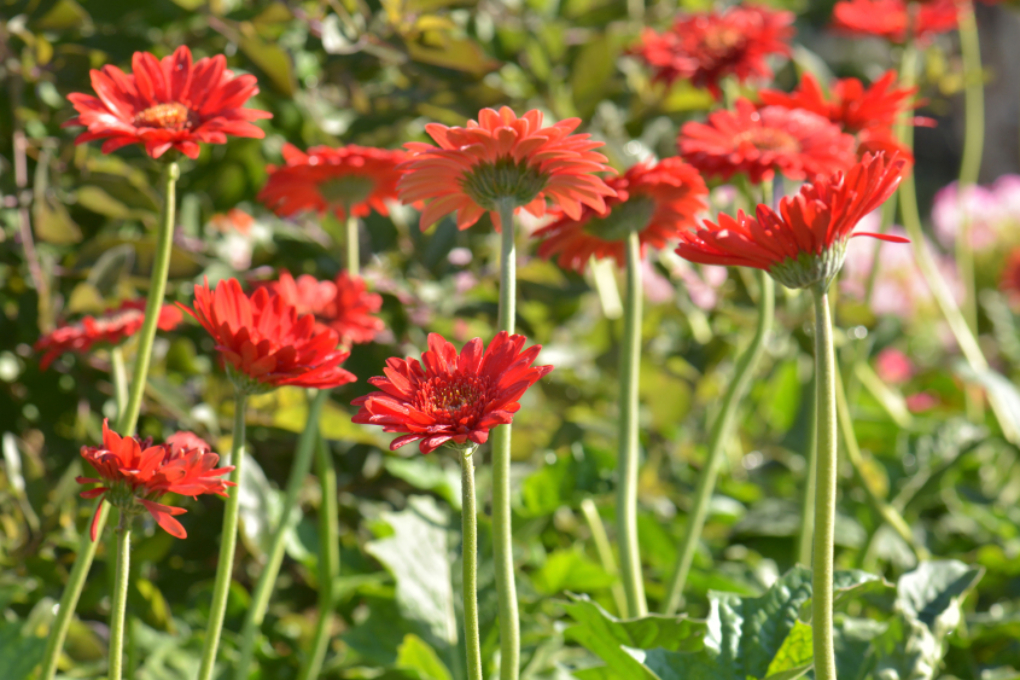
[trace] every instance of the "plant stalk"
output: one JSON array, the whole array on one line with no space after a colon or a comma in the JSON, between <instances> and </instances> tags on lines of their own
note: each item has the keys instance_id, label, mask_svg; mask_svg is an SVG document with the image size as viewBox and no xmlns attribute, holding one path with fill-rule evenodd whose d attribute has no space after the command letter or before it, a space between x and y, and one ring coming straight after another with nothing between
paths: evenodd
<instances>
[{"instance_id":1,"label":"plant stalk","mask_svg":"<svg viewBox=\"0 0 1020 680\"><path fill-rule=\"evenodd\" d=\"M130 513L122 509L116 535L116 570L112 598L110 622L109 661L108 680L122 680L124 634L130 562Z\"/></svg>"},{"instance_id":2,"label":"plant stalk","mask_svg":"<svg viewBox=\"0 0 1020 680\"><path fill-rule=\"evenodd\" d=\"M798 555L798 563L809 567L811 563L814 526L814 501L817 470L817 442L818 402L816 396L816 379L813 375L810 383L811 413L808 434L807 468L805 478L805 487L802 499L800 532L797 545Z\"/></svg>"},{"instance_id":3,"label":"plant stalk","mask_svg":"<svg viewBox=\"0 0 1020 680\"><path fill-rule=\"evenodd\" d=\"M591 532L593 541L600 561L606 572L615 578L619 575L619 569L613 554L609 539L596 505L591 499L587 498L582 501L580 507ZM611 590L617 610L617 614L622 616L627 607L626 597L621 582L617 578L612 585Z\"/></svg>"},{"instance_id":4,"label":"plant stalk","mask_svg":"<svg viewBox=\"0 0 1020 680\"><path fill-rule=\"evenodd\" d=\"M462 551L464 624L468 680L483 680L483 670L481 652L478 604L477 595L477 516L474 471L472 457L477 445L458 451L462 470Z\"/></svg>"},{"instance_id":5,"label":"plant stalk","mask_svg":"<svg viewBox=\"0 0 1020 680\"><path fill-rule=\"evenodd\" d=\"M199 680L212 680L231 582L237 535L240 487L236 486L228 490L229 496L225 504L222 533L213 596L203 649ZM238 390L235 394L235 409L230 462L234 467L229 480L240 485L243 458L246 422L245 415L247 396L243 391Z\"/></svg>"},{"instance_id":6,"label":"plant stalk","mask_svg":"<svg viewBox=\"0 0 1020 680\"><path fill-rule=\"evenodd\" d=\"M958 185L958 194L962 199L963 193L978 183L984 142L984 88L979 37L972 0L964 0L958 4L958 28L960 37L963 68L965 107L965 136ZM963 310L972 331L977 331L977 309L974 270L974 258L970 235L972 225L968 215L964 214L956 241L956 252L957 264L965 291Z\"/></svg>"},{"instance_id":7,"label":"plant stalk","mask_svg":"<svg viewBox=\"0 0 1020 680\"><path fill-rule=\"evenodd\" d=\"M319 479L322 497L319 520L319 616L314 635L312 649L305 665L298 676L299 680L315 680L319 676L325 657L330 636L335 596L335 583L340 574L340 560L338 539L339 529L338 522L337 481L336 473L328 446L320 433L316 450L316 472Z\"/></svg>"},{"instance_id":8,"label":"plant stalk","mask_svg":"<svg viewBox=\"0 0 1020 680\"><path fill-rule=\"evenodd\" d=\"M359 219L351 213L348 208L346 223L346 261L348 273L353 277L360 276L360 255L359 232Z\"/></svg>"},{"instance_id":9,"label":"plant stalk","mask_svg":"<svg viewBox=\"0 0 1020 680\"><path fill-rule=\"evenodd\" d=\"M118 419L127 407L128 399L128 384L125 361L123 351L119 345L110 350L111 364L111 376L113 380L114 391L117 408Z\"/></svg>"},{"instance_id":10,"label":"plant stalk","mask_svg":"<svg viewBox=\"0 0 1020 680\"><path fill-rule=\"evenodd\" d=\"M624 331L621 345L620 366L620 406L617 505L617 529L621 566L621 575L627 603L626 617L639 617L647 614L640 554L637 521L638 517L639 445L639 380L641 339L642 300L640 243L638 233L633 231L626 236L627 260L626 265L627 287L624 309Z\"/></svg>"},{"instance_id":11,"label":"plant stalk","mask_svg":"<svg viewBox=\"0 0 1020 680\"><path fill-rule=\"evenodd\" d=\"M710 436L708 454L699 478L688 519L687 526L662 612L671 616L676 613L681 603L683 591L708 513L708 509L721 463L724 458L725 446L731 437L738 406L746 391L754 371L763 353L771 327L774 314L774 282L764 270L756 270L760 291L758 302L758 320L754 337L741 357L723 398L721 409L713 425Z\"/></svg>"},{"instance_id":12,"label":"plant stalk","mask_svg":"<svg viewBox=\"0 0 1020 680\"><path fill-rule=\"evenodd\" d=\"M815 680L836 680L833 632L834 535L835 531L837 484L836 372L831 314L826 291L828 283L824 282L813 289L815 313L815 370L817 417L817 473L815 503L815 526L812 571L812 622Z\"/></svg>"},{"instance_id":13,"label":"plant stalk","mask_svg":"<svg viewBox=\"0 0 1020 680\"><path fill-rule=\"evenodd\" d=\"M516 680L519 676L520 654L520 626L512 547L512 517L510 501L511 424L497 426L492 433L492 509L495 581L498 597L498 617L500 633L500 680ZM515 330L516 272L516 259L513 215L515 204L512 199L503 199L498 206L501 223L500 283L498 319L499 328L513 334Z\"/></svg>"},{"instance_id":14,"label":"plant stalk","mask_svg":"<svg viewBox=\"0 0 1020 680\"><path fill-rule=\"evenodd\" d=\"M310 472L319 426L319 417L328 395L328 390L319 390L310 403L305 427L299 438L288 481L279 525L274 530L269 549L249 606L241 632L241 651L235 675L237 680L246 680L254 657L255 645L260 634L260 629L283 561L286 535L297 520L295 510L299 493L304 480Z\"/></svg>"}]
</instances>

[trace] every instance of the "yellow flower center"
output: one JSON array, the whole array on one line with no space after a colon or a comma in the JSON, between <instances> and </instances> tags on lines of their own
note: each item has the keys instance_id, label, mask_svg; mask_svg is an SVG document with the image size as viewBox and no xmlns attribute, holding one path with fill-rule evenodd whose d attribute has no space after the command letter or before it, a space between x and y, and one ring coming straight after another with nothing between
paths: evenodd
<instances>
[{"instance_id":1,"label":"yellow flower center","mask_svg":"<svg viewBox=\"0 0 1020 680\"><path fill-rule=\"evenodd\" d=\"M748 143L761 151L782 151L795 153L799 151L799 145L795 137L784 131L776 128L755 128L741 132L734 137L734 141L737 146Z\"/></svg>"},{"instance_id":2,"label":"yellow flower center","mask_svg":"<svg viewBox=\"0 0 1020 680\"><path fill-rule=\"evenodd\" d=\"M192 128L193 119L191 111L185 105L175 102L171 102L157 105L146 109L137 114L134 119L134 125L141 127L159 128L177 131Z\"/></svg>"}]
</instances>

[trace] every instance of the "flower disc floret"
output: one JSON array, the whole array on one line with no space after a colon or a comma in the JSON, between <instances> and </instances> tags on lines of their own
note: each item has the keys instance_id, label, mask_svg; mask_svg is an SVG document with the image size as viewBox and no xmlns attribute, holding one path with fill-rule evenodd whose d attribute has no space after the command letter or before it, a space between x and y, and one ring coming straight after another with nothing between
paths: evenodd
<instances>
[{"instance_id":1,"label":"flower disc floret","mask_svg":"<svg viewBox=\"0 0 1020 680\"><path fill-rule=\"evenodd\" d=\"M78 322L59 327L39 339L34 346L35 351L43 353L39 367L45 371L55 359L67 352L87 353L92 347L98 344L116 345L139 331L144 323L145 299L126 301L116 308L99 317L85 316ZM158 329L166 331L174 329L182 320L183 316L179 309L171 305L165 305L161 308L157 324Z\"/></svg>"},{"instance_id":2,"label":"flower disc floret","mask_svg":"<svg viewBox=\"0 0 1020 680\"><path fill-rule=\"evenodd\" d=\"M333 281L321 281L310 275L301 275L295 280L289 272L282 271L278 280L267 285L273 293L282 297L287 304L293 306L299 314L312 314L319 323L335 331L343 345L357 344L371 342L385 326L382 320L376 316L382 305L382 296L369 292L363 278L352 276L346 271L341 271Z\"/></svg>"},{"instance_id":3,"label":"flower disc floret","mask_svg":"<svg viewBox=\"0 0 1020 680\"><path fill-rule=\"evenodd\" d=\"M132 74L126 74L113 64L90 72L92 86L98 97L74 92L67 96L79 115L67 121L63 126L84 126L89 128L76 139L76 144L103 139L102 152L109 153L121 147L135 143L143 145L148 155L156 159L173 147L191 158L198 158L201 143L224 144L229 136L264 138L264 132L250 121L272 117L269 112L242 108L248 99L259 92L253 75L236 76L228 69L223 54L193 62L188 46L180 46L172 55L159 60L150 53L136 52L132 58Z\"/></svg>"},{"instance_id":4,"label":"flower disc floret","mask_svg":"<svg viewBox=\"0 0 1020 680\"><path fill-rule=\"evenodd\" d=\"M150 439L122 436L112 431L104 419L102 445L98 447L83 446L81 456L97 470L98 478L76 477L77 483L102 485L80 493L83 498L105 497L107 501L130 516L147 510L162 528L177 538L185 538L187 534L182 525L173 517L187 512L182 508L156 503L165 494L172 493L194 497L203 494L227 495L227 487L236 485L222 477L233 470L233 466L217 468L219 457L208 444L190 432L180 432L170 438L166 444L154 445ZM98 504L90 529L92 541L97 540L97 525L102 507Z\"/></svg>"},{"instance_id":5,"label":"flower disc floret","mask_svg":"<svg viewBox=\"0 0 1020 680\"><path fill-rule=\"evenodd\" d=\"M842 0L833 7L832 27L838 31L854 35L869 35L878 36L894 42L904 42L909 38L925 40L937 34L954 30L958 23L958 13L957 0L933 0L915 3L916 11L912 12L907 0Z\"/></svg>"},{"instance_id":6,"label":"flower disc floret","mask_svg":"<svg viewBox=\"0 0 1020 680\"><path fill-rule=\"evenodd\" d=\"M291 144L285 144L282 151L286 165L280 167L268 166L269 178L257 198L282 217L289 217L304 211L310 211L321 215L331 210L342 221L349 216L366 217L373 211L384 216L389 215L386 201L397 199L397 183L402 173L397 167L408 157L405 152L352 145L336 148L320 146L310 148L306 154Z\"/></svg>"},{"instance_id":7,"label":"flower disc floret","mask_svg":"<svg viewBox=\"0 0 1020 680\"><path fill-rule=\"evenodd\" d=\"M704 174L728 179L738 172L744 172L754 184L772 178L777 171L789 178L798 181L831 174L849 168L855 161L855 140L823 117L806 110L767 106L759 110L747 99L738 99L734 110L721 110L710 114L707 123L689 122L683 126L677 142L681 156Z\"/></svg>"},{"instance_id":8,"label":"flower disc floret","mask_svg":"<svg viewBox=\"0 0 1020 680\"><path fill-rule=\"evenodd\" d=\"M547 199L567 214L577 218L585 205L600 211L605 210L604 198L614 193L595 173L610 171L604 156L592 150L603 145L586 134L572 134L581 121L575 117L543 128L541 112L533 109L519 118L506 106L497 111L483 108L477 121L468 121L466 127L449 127L434 123L426 126L426 130L438 146L416 142L405 145L412 155L402 167L405 173L398 183L399 198L406 203L425 202L419 226L424 230L448 214L455 212L458 228L467 229L488 211L496 227L500 229L498 211L501 202L509 202L515 211L522 209L537 217L545 215Z\"/></svg>"},{"instance_id":9,"label":"flower disc floret","mask_svg":"<svg viewBox=\"0 0 1020 680\"><path fill-rule=\"evenodd\" d=\"M670 84L680 79L689 80L696 86L708 88L718 100L721 95L720 84L725 77L732 76L742 83L754 78L770 80L773 73L766 60L771 55L789 56L790 52L788 42L793 36L794 13L755 6L735 6L724 10L680 15L669 31L659 34L647 27L635 52L653 68L654 79Z\"/></svg>"},{"instance_id":10,"label":"flower disc floret","mask_svg":"<svg viewBox=\"0 0 1020 680\"><path fill-rule=\"evenodd\" d=\"M262 287L249 296L245 295L236 279L219 281L214 291L206 284L195 288L194 309L182 308L200 323L213 338L236 388L247 393L265 392L284 385L328 389L354 381L355 376L339 366L350 355L346 349L338 349L339 339L334 330L319 325L311 314L301 315L281 297Z\"/></svg>"},{"instance_id":11,"label":"flower disc floret","mask_svg":"<svg viewBox=\"0 0 1020 680\"><path fill-rule=\"evenodd\" d=\"M648 162L633 166L623 175L606 181L617 195L606 200L607 211L601 214L590 208L585 208L579 220L564 216L552 224L534 233L534 237L542 239L537 253L546 259L556 256L560 267L580 272L584 271L590 258L613 258L622 267L625 261L625 238L633 231L639 235L642 256L648 247L662 248L681 233L694 227L696 214L706 208L707 187L696 169L675 156L656 163Z\"/></svg>"},{"instance_id":12,"label":"flower disc floret","mask_svg":"<svg viewBox=\"0 0 1020 680\"><path fill-rule=\"evenodd\" d=\"M418 440L420 452L426 454L445 444L452 446L478 445L486 442L491 428L512 422L513 414L520 409L519 400L530 386L552 370L552 366L531 366L542 347L537 344L521 352L526 339L520 335L510 335L502 330L485 349L480 338L476 338L465 345L459 355L455 347L438 334L429 334L428 350L422 354L421 360L389 358L383 376L370 378L369 382L380 390L355 399L352 404L361 407L352 419L354 423L381 425L386 432L406 433L391 443L391 451Z\"/></svg>"},{"instance_id":13,"label":"flower disc floret","mask_svg":"<svg viewBox=\"0 0 1020 680\"><path fill-rule=\"evenodd\" d=\"M685 259L703 264L744 266L767 270L777 281L790 288L800 288L820 285L826 288L841 268L848 239L854 236L868 236L894 242L906 242L902 237L853 231L860 219L886 201L899 184L907 162L897 156L887 160L883 154L868 155L845 173L838 173L827 179L804 185L796 195L784 197L780 202L778 213L767 205L757 205L756 219L739 211L736 218L720 213L717 224L706 221L701 229L683 234L676 252Z\"/></svg>"}]
</instances>

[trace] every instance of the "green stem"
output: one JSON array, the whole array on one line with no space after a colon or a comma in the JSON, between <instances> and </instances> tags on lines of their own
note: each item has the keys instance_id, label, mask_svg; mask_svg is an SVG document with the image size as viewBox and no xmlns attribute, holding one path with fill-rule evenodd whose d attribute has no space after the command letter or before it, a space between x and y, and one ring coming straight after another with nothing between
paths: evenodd
<instances>
[{"instance_id":1,"label":"green stem","mask_svg":"<svg viewBox=\"0 0 1020 680\"><path fill-rule=\"evenodd\" d=\"M335 596L334 585L340 574L340 562L338 538L339 530L338 522L337 481L336 473L328 446L320 434L316 451L316 470L320 483L322 497L319 518L319 615L314 635L312 650L305 665L299 674L299 680L314 680L319 677L329 642Z\"/></svg>"},{"instance_id":2,"label":"green stem","mask_svg":"<svg viewBox=\"0 0 1020 680\"><path fill-rule=\"evenodd\" d=\"M299 438L287 485L283 507L280 516L280 522L273 533L269 550L253 594L251 603L247 611L241 634L242 646L235 676L237 680L246 680L254 655L254 649L283 560L286 534L297 520L295 509L302 484L310 471L319 427L319 417L328 395L328 390L320 390L310 403L306 425Z\"/></svg>"},{"instance_id":3,"label":"green stem","mask_svg":"<svg viewBox=\"0 0 1020 680\"><path fill-rule=\"evenodd\" d=\"M164 298L171 251L174 222L176 181L179 177L179 167L172 162L165 165L163 173L164 200L143 325L140 333L132 384L128 395L126 408L118 408L118 416L114 430L124 436L134 434L146 382L160 309ZM79 549L50 631L38 680L52 680L56 672L58 660L97 547L86 530L80 537ZM109 512L108 504L101 498L99 503L103 506L97 526L97 536L101 535Z\"/></svg>"},{"instance_id":4,"label":"green stem","mask_svg":"<svg viewBox=\"0 0 1020 680\"><path fill-rule=\"evenodd\" d=\"M116 559L116 568L111 608L109 654L109 680L121 680L123 663L124 630L130 565L130 514L122 509L117 530Z\"/></svg>"},{"instance_id":5,"label":"green stem","mask_svg":"<svg viewBox=\"0 0 1020 680\"><path fill-rule=\"evenodd\" d=\"M853 421L841 376L837 370L835 379L836 385L836 403L839 426L847 453L847 457L864 489L870 503L875 511L885 523L889 524L910 547L919 561L930 559L930 552L916 540L909 526L898 511L883 499L881 494L875 487L871 477L866 474L864 460L859 447L853 427Z\"/></svg>"},{"instance_id":6,"label":"green stem","mask_svg":"<svg viewBox=\"0 0 1020 680\"><path fill-rule=\"evenodd\" d=\"M591 499L584 499L581 503L581 510L589 527L595 547L601 563L606 572L614 577L618 577L619 571L612 550L610 542L601 517L595 504ZM617 612L620 616L627 608L626 596L621 583L616 579L613 584L611 590L617 608Z\"/></svg>"},{"instance_id":7,"label":"green stem","mask_svg":"<svg viewBox=\"0 0 1020 680\"><path fill-rule=\"evenodd\" d=\"M498 614L501 649L500 680L518 680L520 660L520 627L512 548L512 517L510 499L511 425L496 426L492 433L492 504L495 583L498 597ZM501 230L500 282L498 320L499 328L513 334L515 329L516 273L516 259L513 216L515 204L511 199L500 201L499 210Z\"/></svg>"},{"instance_id":8,"label":"green stem","mask_svg":"<svg viewBox=\"0 0 1020 680\"><path fill-rule=\"evenodd\" d=\"M483 680L477 589L477 517L474 473L472 456L477 446L459 451L462 474L462 555L463 581L463 601L467 670L468 680Z\"/></svg>"},{"instance_id":9,"label":"green stem","mask_svg":"<svg viewBox=\"0 0 1020 680\"><path fill-rule=\"evenodd\" d=\"M754 337L741 357L723 398L721 409L712 427L709 442L708 455L700 475L688 519L687 529L683 539L662 612L669 615L675 614L681 603L684 588L698 543L707 517L710 500L714 490L720 465L724 457L725 445L731 436L738 406L746 391L755 368L763 353L774 315L774 282L764 270L757 270L760 293L758 301L758 320Z\"/></svg>"},{"instance_id":10,"label":"green stem","mask_svg":"<svg viewBox=\"0 0 1020 680\"><path fill-rule=\"evenodd\" d=\"M359 219L348 211L346 223L346 256L348 273L353 277L360 276L360 256L359 233Z\"/></svg>"},{"instance_id":11,"label":"green stem","mask_svg":"<svg viewBox=\"0 0 1020 680\"><path fill-rule=\"evenodd\" d=\"M119 345L111 349L111 376L113 380L115 399L117 407L118 418L124 413L128 402L128 386L125 362L122 348Z\"/></svg>"},{"instance_id":12,"label":"green stem","mask_svg":"<svg viewBox=\"0 0 1020 680\"><path fill-rule=\"evenodd\" d=\"M238 485L228 490L229 496L225 504L223 524L216 576L209 619L205 636L199 680L212 680L232 577L233 566L237 535L240 490ZM242 464L244 456L246 394L239 390L235 392L235 409L230 462L234 467L229 480L240 485Z\"/></svg>"},{"instance_id":13,"label":"green stem","mask_svg":"<svg viewBox=\"0 0 1020 680\"><path fill-rule=\"evenodd\" d=\"M176 199L175 194L176 182L180 175L178 165L171 161L163 169L164 202L153 263L143 325L139 335L138 346L127 408L118 417L116 432L124 436L132 434L135 430L143 398L159 316L164 300L172 249Z\"/></svg>"},{"instance_id":14,"label":"green stem","mask_svg":"<svg viewBox=\"0 0 1020 680\"><path fill-rule=\"evenodd\" d=\"M625 617L639 617L647 614L640 555L638 532L639 425L639 375L640 363L642 303L640 243L638 233L633 231L627 235L627 288L624 306L624 332L621 345L620 366L620 394L619 449L617 500L617 529L621 566L621 576L627 602Z\"/></svg>"},{"instance_id":15,"label":"green stem","mask_svg":"<svg viewBox=\"0 0 1020 680\"><path fill-rule=\"evenodd\" d=\"M970 0L965 0L959 4L958 16L965 88L965 137L958 186L961 191L978 183L984 142L984 87L978 28L976 23L973 4ZM967 304L968 318L973 322L976 309L973 273L973 254L969 239L970 221L965 219L957 240L957 259L962 271L965 260L970 268L970 277L964 280L967 286Z\"/></svg>"},{"instance_id":16,"label":"green stem","mask_svg":"<svg viewBox=\"0 0 1020 680\"><path fill-rule=\"evenodd\" d=\"M812 572L812 622L815 680L836 680L833 632L834 535L836 514L837 470L836 373L831 315L825 290L826 282L813 289L816 327L815 332L815 369L817 413L817 474L815 504L815 527Z\"/></svg>"},{"instance_id":17,"label":"green stem","mask_svg":"<svg viewBox=\"0 0 1020 680\"><path fill-rule=\"evenodd\" d=\"M816 394L815 377L813 376L810 384L811 398L811 413L807 436L808 446L804 493L802 499L800 533L798 539L798 563L808 567L811 563L814 526L814 503L817 469L817 441L818 405Z\"/></svg>"}]
</instances>

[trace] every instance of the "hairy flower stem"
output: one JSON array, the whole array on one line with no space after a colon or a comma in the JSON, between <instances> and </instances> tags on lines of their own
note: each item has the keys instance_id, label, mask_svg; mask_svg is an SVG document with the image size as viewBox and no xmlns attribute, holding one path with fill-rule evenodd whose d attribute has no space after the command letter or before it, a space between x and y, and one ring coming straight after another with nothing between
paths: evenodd
<instances>
[{"instance_id":1,"label":"hairy flower stem","mask_svg":"<svg viewBox=\"0 0 1020 680\"><path fill-rule=\"evenodd\" d=\"M817 435L817 472L815 502L815 526L812 571L812 622L815 680L836 680L833 632L833 601L834 541L836 510L837 476L836 369L833 342L832 322L825 282L814 288L815 326L815 363Z\"/></svg>"},{"instance_id":2,"label":"hairy flower stem","mask_svg":"<svg viewBox=\"0 0 1020 680\"><path fill-rule=\"evenodd\" d=\"M805 486L802 498L800 531L797 543L797 563L808 567L811 563L814 526L814 505L815 487L817 472L817 442L818 402L816 395L815 377L812 377L810 384L811 412L807 436L807 467L805 477Z\"/></svg>"},{"instance_id":3,"label":"hairy flower stem","mask_svg":"<svg viewBox=\"0 0 1020 680\"><path fill-rule=\"evenodd\" d=\"M302 484L310 471L319 427L319 417L328 395L328 390L319 390L310 403L305 427L299 438L287 485L280 521L273 533L269 550L252 597L241 632L241 652L235 675L236 680L245 680L248 676L261 626L282 564L286 535L297 520L294 511Z\"/></svg>"},{"instance_id":4,"label":"hairy flower stem","mask_svg":"<svg viewBox=\"0 0 1020 680\"><path fill-rule=\"evenodd\" d=\"M298 680L316 680L319 676L329 642L335 596L334 585L340 574L340 562L338 538L339 530L338 523L337 482L336 473L328 446L320 433L316 450L316 473L319 478L322 498L319 515L319 595L318 606L319 612L311 650L305 664L299 673Z\"/></svg>"},{"instance_id":5,"label":"hairy flower stem","mask_svg":"<svg viewBox=\"0 0 1020 680\"><path fill-rule=\"evenodd\" d=\"M481 652L477 588L477 511L473 461L472 457L477 445L459 451L462 474L462 537L463 603L465 638L468 680L483 680L483 672Z\"/></svg>"},{"instance_id":6,"label":"hairy flower stem","mask_svg":"<svg viewBox=\"0 0 1020 680\"><path fill-rule=\"evenodd\" d=\"M979 38L972 0L963 0L958 6L958 17L965 89L965 136L957 192L964 192L977 183L980 170L984 140L984 87ZM974 258L970 235L972 225L968 215L964 214L956 242L956 252L957 264L965 292L963 311L971 330L977 332L977 309L974 270Z\"/></svg>"},{"instance_id":7,"label":"hairy flower stem","mask_svg":"<svg viewBox=\"0 0 1020 680\"><path fill-rule=\"evenodd\" d=\"M492 431L492 486L494 562L495 578L498 597L498 614L501 650L500 680L517 680L519 675L520 653L520 627L512 549L512 518L510 500L511 425L499 425ZM502 234L501 243L498 327L512 334L515 330L516 260L513 215L515 204L511 199L503 199L499 205Z\"/></svg>"},{"instance_id":8,"label":"hairy flower stem","mask_svg":"<svg viewBox=\"0 0 1020 680\"><path fill-rule=\"evenodd\" d=\"M129 574L130 562L130 514L122 510L116 534L116 567L112 598L110 621L109 663L108 674L109 680L121 680L123 664L124 634Z\"/></svg>"},{"instance_id":9,"label":"hairy flower stem","mask_svg":"<svg viewBox=\"0 0 1020 680\"><path fill-rule=\"evenodd\" d=\"M707 516L709 503L714 490L719 468L732 432L738 406L746 391L755 368L761 357L770 331L774 314L774 284L770 276L763 270L756 270L760 290L758 304L758 320L754 337L741 357L723 398L721 409L713 424L710 436L708 454L700 475L688 519L688 523L663 608L663 614L674 615L681 604L684 587Z\"/></svg>"},{"instance_id":10,"label":"hairy flower stem","mask_svg":"<svg viewBox=\"0 0 1020 680\"><path fill-rule=\"evenodd\" d=\"M360 276L360 266L359 219L351 213L348 206L346 225L346 257L347 271L352 277L356 277Z\"/></svg>"},{"instance_id":11,"label":"hairy flower stem","mask_svg":"<svg viewBox=\"0 0 1020 680\"><path fill-rule=\"evenodd\" d=\"M626 617L639 617L647 614L639 547L637 519L638 509L639 445L639 378L641 343L642 297L640 244L637 232L630 232L626 238L627 258L626 266L627 288L624 306L624 331L621 344L620 364L619 423L617 500L617 529L621 566L621 575L627 603Z\"/></svg>"},{"instance_id":12,"label":"hairy flower stem","mask_svg":"<svg viewBox=\"0 0 1020 680\"><path fill-rule=\"evenodd\" d=\"M163 303L168 275L175 220L176 182L180 174L178 165L171 161L163 167L164 200L143 325L139 335L137 355L126 407L122 408L118 405L118 416L114 430L125 437L134 433L144 393L160 309ZM58 660L85 581L94 558L98 542L93 542L87 530L80 536L79 549L49 634L38 680L51 680L55 676ZM104 499L99 500L102 507L96 528L96 536L102 535L109 509Z\"/></svg>"},{"instance_id":13,"label":"hairy flower stem","mask_svg":"<svg viewBox=\"0 0 1020 680\"><path fill-rule=\"evenodd\" d=\"M204 641L201 665L198 680L210 680L213 676L220 638L222 630L232 575L238 524L240 488L236 486L228 490L229 496L225 504L221 542L210 614ZM238 389L235 394L235 409L231 453L229 465L235 466L228 480L240 485L246 425L245 414L247 395Z\"/></svg>"}]
</instances>

